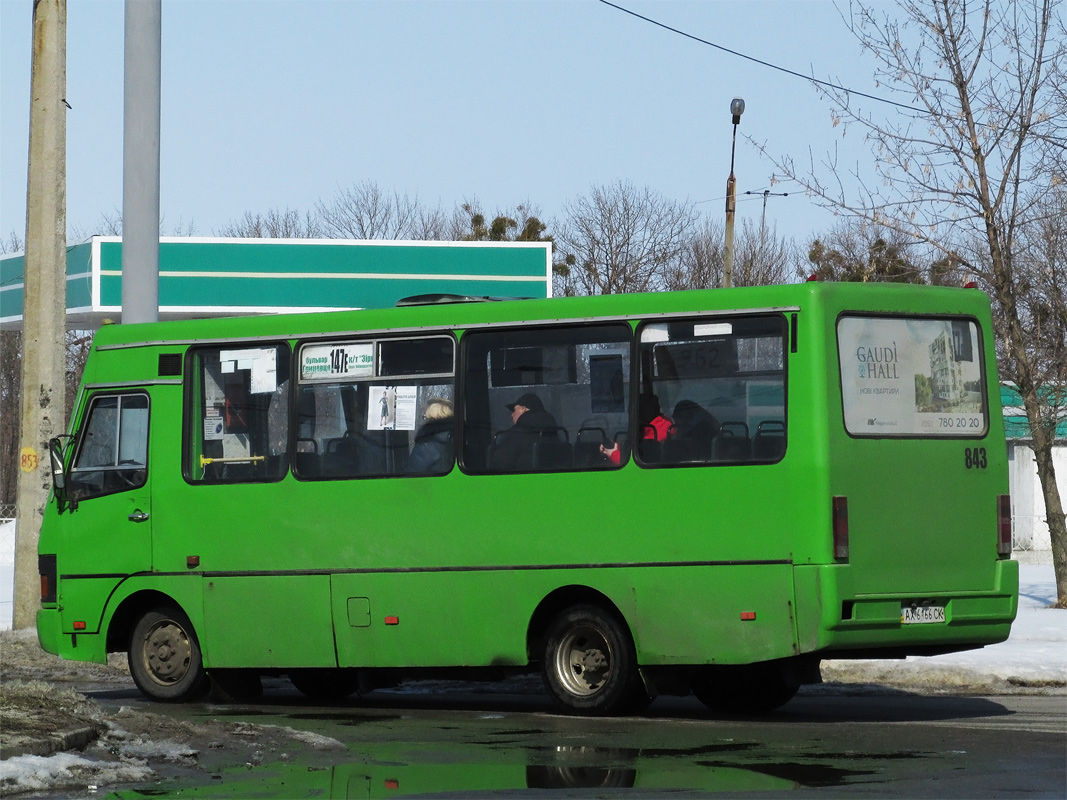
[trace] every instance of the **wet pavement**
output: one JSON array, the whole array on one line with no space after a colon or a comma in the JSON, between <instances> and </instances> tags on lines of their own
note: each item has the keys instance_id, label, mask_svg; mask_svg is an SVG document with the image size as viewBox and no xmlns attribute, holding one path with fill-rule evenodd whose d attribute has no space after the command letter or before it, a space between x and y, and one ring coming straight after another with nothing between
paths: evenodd
<instances>
[{"instance_id":1,"label":"wet pavement","mask_svg":"<svg viewBox=\"0 0 1067 800\"><path fill-rule=\"evenodd\" d=\"M282 753L265 751L244 764L227 763L224 754L203 752L198 775L174 773L155 783L119 791L110 796L128 798L169 796L216 798L381 797L629 797L782 796L839 794L881 797L1063 797L1067 791L1063 757L1067 740L1067 701L1063 696L977 697L924 696L901 692L874 696L800 696L775 713L761 718L715 717L693 699L660 698L639 717L587 718L557 715L543 697L524 695L485 696L457 694L408 695L377 692L358 702L326 706L304 704L295 693L282 692L254 705L188 705L152 709L194 721L214 720L284 726L335 742L335 746ZM95 698L102 703L125 701L113 692Z\"/></svg>"}]
</instances>

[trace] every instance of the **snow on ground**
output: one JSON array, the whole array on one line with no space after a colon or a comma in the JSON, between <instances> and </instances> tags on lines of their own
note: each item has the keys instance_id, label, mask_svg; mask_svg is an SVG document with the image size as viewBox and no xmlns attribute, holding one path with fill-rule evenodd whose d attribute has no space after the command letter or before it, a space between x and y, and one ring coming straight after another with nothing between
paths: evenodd
<instances>
[{"instance_id":1,"label":"snow on ground","mask_svg":"<svg viewBox=\"0 0 1067 800\"><path fill-rule=\"evenodd\" d=\"M95 794L98 786L109 786L148 781L156 775L145 762L134 759L125 759L117 762L96 760L72 752L62 752L47 756L19 756L0 762L0 789L4 795L35 791L52 790L61 787L85 789L91 797Z\"/></svg>"},{"instance_id":2,"label":"snow on ground","mask_svg":"<svg viewBox=\"0 0 1067 800\"><path fill-rule=\"evenodd\" d=\"M92 797L99 787L112 787L120 784L146 782L157 776L149 764L150 760L164 761L187 767L195 767L198 752L186 744L166 739L155 741L146 736L131 734L113 722L107 721L108 730L82 753L60 752L48 756L26 755L16 756L0 761L0 797L33 791L52 790L63 787L85 791Z\"/></svg>"}]
</instances>

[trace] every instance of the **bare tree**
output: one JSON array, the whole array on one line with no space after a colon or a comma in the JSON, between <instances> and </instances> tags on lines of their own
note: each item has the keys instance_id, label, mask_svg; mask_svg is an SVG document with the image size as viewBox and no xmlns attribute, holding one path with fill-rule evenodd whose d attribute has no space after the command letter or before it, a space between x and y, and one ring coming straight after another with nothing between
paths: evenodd
<instances>
[{"instance_id":1,"label":"bare tree","mask_svg":"<svg viewBox=\"0 0 1067 800\"><path fill-rule=\"evenodd\" d=\"M95 235L106 236L121 236L123 227L122 212L117 209L110 212L103 212L99 220L91 229L87 230L79 226L71 226L68 235L68 242L77 242L84 241ZM159 231L160 235L179 236L193 236L196 232L196 226L193 220L185 221L180 217L177 223L168 230L166 226L165 214L160 219Z\"/></svg>"},{"instance_id":2,"label":"bare tree","mask_svg":"<svg viewBox=\"0 0 1067 800\"><path fill-rule=\"evenodd\" d=\"M892 228L855 218L841 220L828 234L813 239L808 247L806 271L822 280L864 282L932 283L943 280L943 271L935 268L929 253L929 246Z\"/></svg>"},{"instance_id":3,"label":"bare tree","mask_svg":"<svg viewBox=\"0 0 1067 800\"><path fill-rule=\"evenodd\" d=\"M331 238L372 239L411 239L415 240L438 239L447 226L440 209L425 209L417 200L398 193L386 194L374 182L365 181L342 190L330 205L319 201L317 208L324 233Z\"/></svg>"},{"instance_id":4,"label":"bare tree","mask_svg":"<svg viewBox=\"0 0 1067 800\"><path fill-rule=\"evenodd\" d=\"M541 221L539 210L528 202L519 204L512 209L499 210L491 220L485 215L476 199L465 201L454 210L449 227L449 238L456 241L525 241L529 242L552 241L553 237L547 234L547 224Z\"/></svg>"},{"instance_id":5,"label":"bare tree","mask_svg":"<svg viewBox=\"0 0 1067 800\"><path fill-rule=\"evenodd\" d=\"M2 330L0 334L0 407L9 412L0 414L0 505L14 504L16 500L19 450L19 423L18 414L12 411L20 408L20 388L22 335L20 330ZM0 240L0 254L18 253L24 249L24 242L17 232L12 230L6 239Z\"/></svg>"},{"instance_id":6,"label":"bare tree","mask_svg":"<svg viewBox=\"0 0 1067 800\"><path fill-rule=\"evenodd\" d=\"M1023 0L1011 3L958 0L897 0L903 22L881 11L885 7L851 3L845 20L860 45L877 60L876 76L880 89L910 110L885 119L857 106L846 91L828 91L846 128L856 125L865 132L875 155L875 180L867 181L857 168L853 175L860 187L857 197L846 188L844 176L835 159L801 168L789 158L774 159L779 169L825 203L926 242L987 287L996 309L1003 375L1017 383L1029 421L1051 536L1059 605L1067 608L1067 527L1052 460L1053 437L1048 434L1046 400L1061 389L1044 383L1052 372L1044 366L1067 356L1061 345L1049 337L1036 344L1019 301L1026 270L1026 233L1065 176L1067 104L1064 87L1067 38L1056 0Z\"/></svg>"},{"instance_id":7,"label":"bare tree","mask_svg":"<svg viewBox=\"0 0 1067 800\"><path fill-rule=\"evenodd\" d=\"M793 247L787 240L778 238L776 228L759 227L745 219L734 246L734 270L733 285L738 286L754 286L787 283L791 276L791 265L794 260ZM721 288L724 284L724 225L719 220L707 219L692 235L680 259L665 270L664 287L669 290L711 288Z\"/></svg>"},{"instance_id":8,"label":"bare tree","mask_svg":"<svg viewBox=\"0 0 1067 800\"><path fill-rule=\"evenodd\" d=\"M1026 335L1022 342L1032 373L1032 382L1039 400L1037 420L1029 419L1032 436L1043 438L1050 445L1047 454L1050 463L1042 464L1043 453L1034 447L1039 473L1044 469L1054 474L1051 459L1051 444L1064 436L1059 432L1067 422L1067 188L1061 184L1040 208L1042 212L1019 231L1014 257L1016 280L1015 296L1018 318ZM994 319L998 327L998 343L1004 352L1002 376L1021 384L1017 371L1017 363L1006 343L1010 343L1010 331L1005 329L1006 315L997 312Z\"/></svg>"},{"instance_id":9,"label":"bare tree","mask_svg":"<svg viewBox=\"0 0 1067 800\"><path fill-rule=\"evenodd\" d=\"M557 275L558 293L588 295L650 291L665 288L667 272L678 265L694 232L697 216L690 202L678 203L662 197L648 188L638 189L628 182L620 181L607 186L594 186L588 196L582 196L564 206L565 221L557 232L556 241L566 265Z\"/></svg>"},{"instance_id":10,"label":"bare tree","mask_svg":"<svg viewBox=\"0 0 1067 800\"><path fill-rule=\"evenodd\" d=\"M13 412L20 407L21 398L20 385L22 340L22 333L18 330L2 330L0 334L0 407L9 411L0 415L0 505L14 504L16 500L19 456L19 423L18 414Z\"/></svg>"},{"instance_id":11,"label":"bare tree","mask_svg":"<svg viewBox=\"0 0 1067 800\"><path fill-rule=\"evenodd\" d=\"M309 211L302 215L296 209L284 209L270 209L264 214L246 211L241 220L229 223L216 232L217 236L240 238L288 238L313 239L322 237L322 228Z\"/></svg>"}]
</instances>

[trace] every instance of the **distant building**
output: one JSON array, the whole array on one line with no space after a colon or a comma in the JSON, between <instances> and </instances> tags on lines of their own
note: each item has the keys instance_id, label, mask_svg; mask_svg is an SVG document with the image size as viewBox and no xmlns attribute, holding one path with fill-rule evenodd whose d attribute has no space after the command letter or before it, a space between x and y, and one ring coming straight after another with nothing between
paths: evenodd
<instances>
[{"instance_id":1,"label":"distant building","mask_svg":"<svg viewBox=\"0 0 1067 800\"><path fill-rule=\"evenodd\" d=\"M1019 392L1013 384L1005 383L1001 385L1001 401L1003 406L1009 465L1009 475L1015 550L1051 550L1050 534L1046 519L1045 505L1033 452L1029 444L1031 440L1030 428ZM1056 442L1053 447L1053 463L1061 496L1067 497L1067 418L1061 420L1056 430Z\"/></svg>"}]
</instances>

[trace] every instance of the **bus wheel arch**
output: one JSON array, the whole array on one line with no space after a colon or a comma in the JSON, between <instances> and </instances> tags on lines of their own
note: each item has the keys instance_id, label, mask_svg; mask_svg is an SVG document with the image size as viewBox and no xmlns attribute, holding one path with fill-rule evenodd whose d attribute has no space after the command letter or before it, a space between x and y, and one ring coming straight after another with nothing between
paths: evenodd
<instances>
[{"instance_id":1,"label":"bus wheel arch","mask_svg":"<svg viewBox=\"0 0 1067 800\"><path fill-rule=\"evenodd\" d=\"M171 601L146 607L139 606L141 612L133 614L134 624L130 633L127 653L131 675L141 692L151 699L167 702L180 702L193 699L204 693L210 686L197 635L187 615Z\"/></svg>"},{"instance_id":2,"label":"bus wheel arch","mask_svg":"<svg viewBox=\"0 0 1067 800\"><path fill-rule=\"evenodd\" d=\"M622 614L610 600L599 593L573 586L574 591L556 593L541 604L531 623L531 647L540 661L546 689L556 702L570 712L584 714L614 714L630 708L638 697L645 697L631 631Z\"/></svg>"},{"instance_id":3,"label":"bus wheel arch","mask_svg":"<svg viewBox=\"0 0 1067 800\"><path fill-rule=\"evenodd\" d=\"M122 599L109 621L107 628L106 649L107 653L127 653L133 629L142 615L151 608L170 605L176 607L181 607L170 595L154 590L139 590Z\"/></svg>"},{"instance_id":4,"label":"bus wheel arch","mask_svg":"<svg viewBox=\"0 0 1067 800\"><path fill-rule=\"evenodd\" d=\"M584 585L568 585L556 589L543 598L532 615L527 630L527 654L530 662L539 662L544 654L545 639L549 627L557 616L570 607L580 605L592 605L601 607L617 615L625 621L625 617L615 603L606 595L601 592Z\"/></svg>"}]
</instances>

